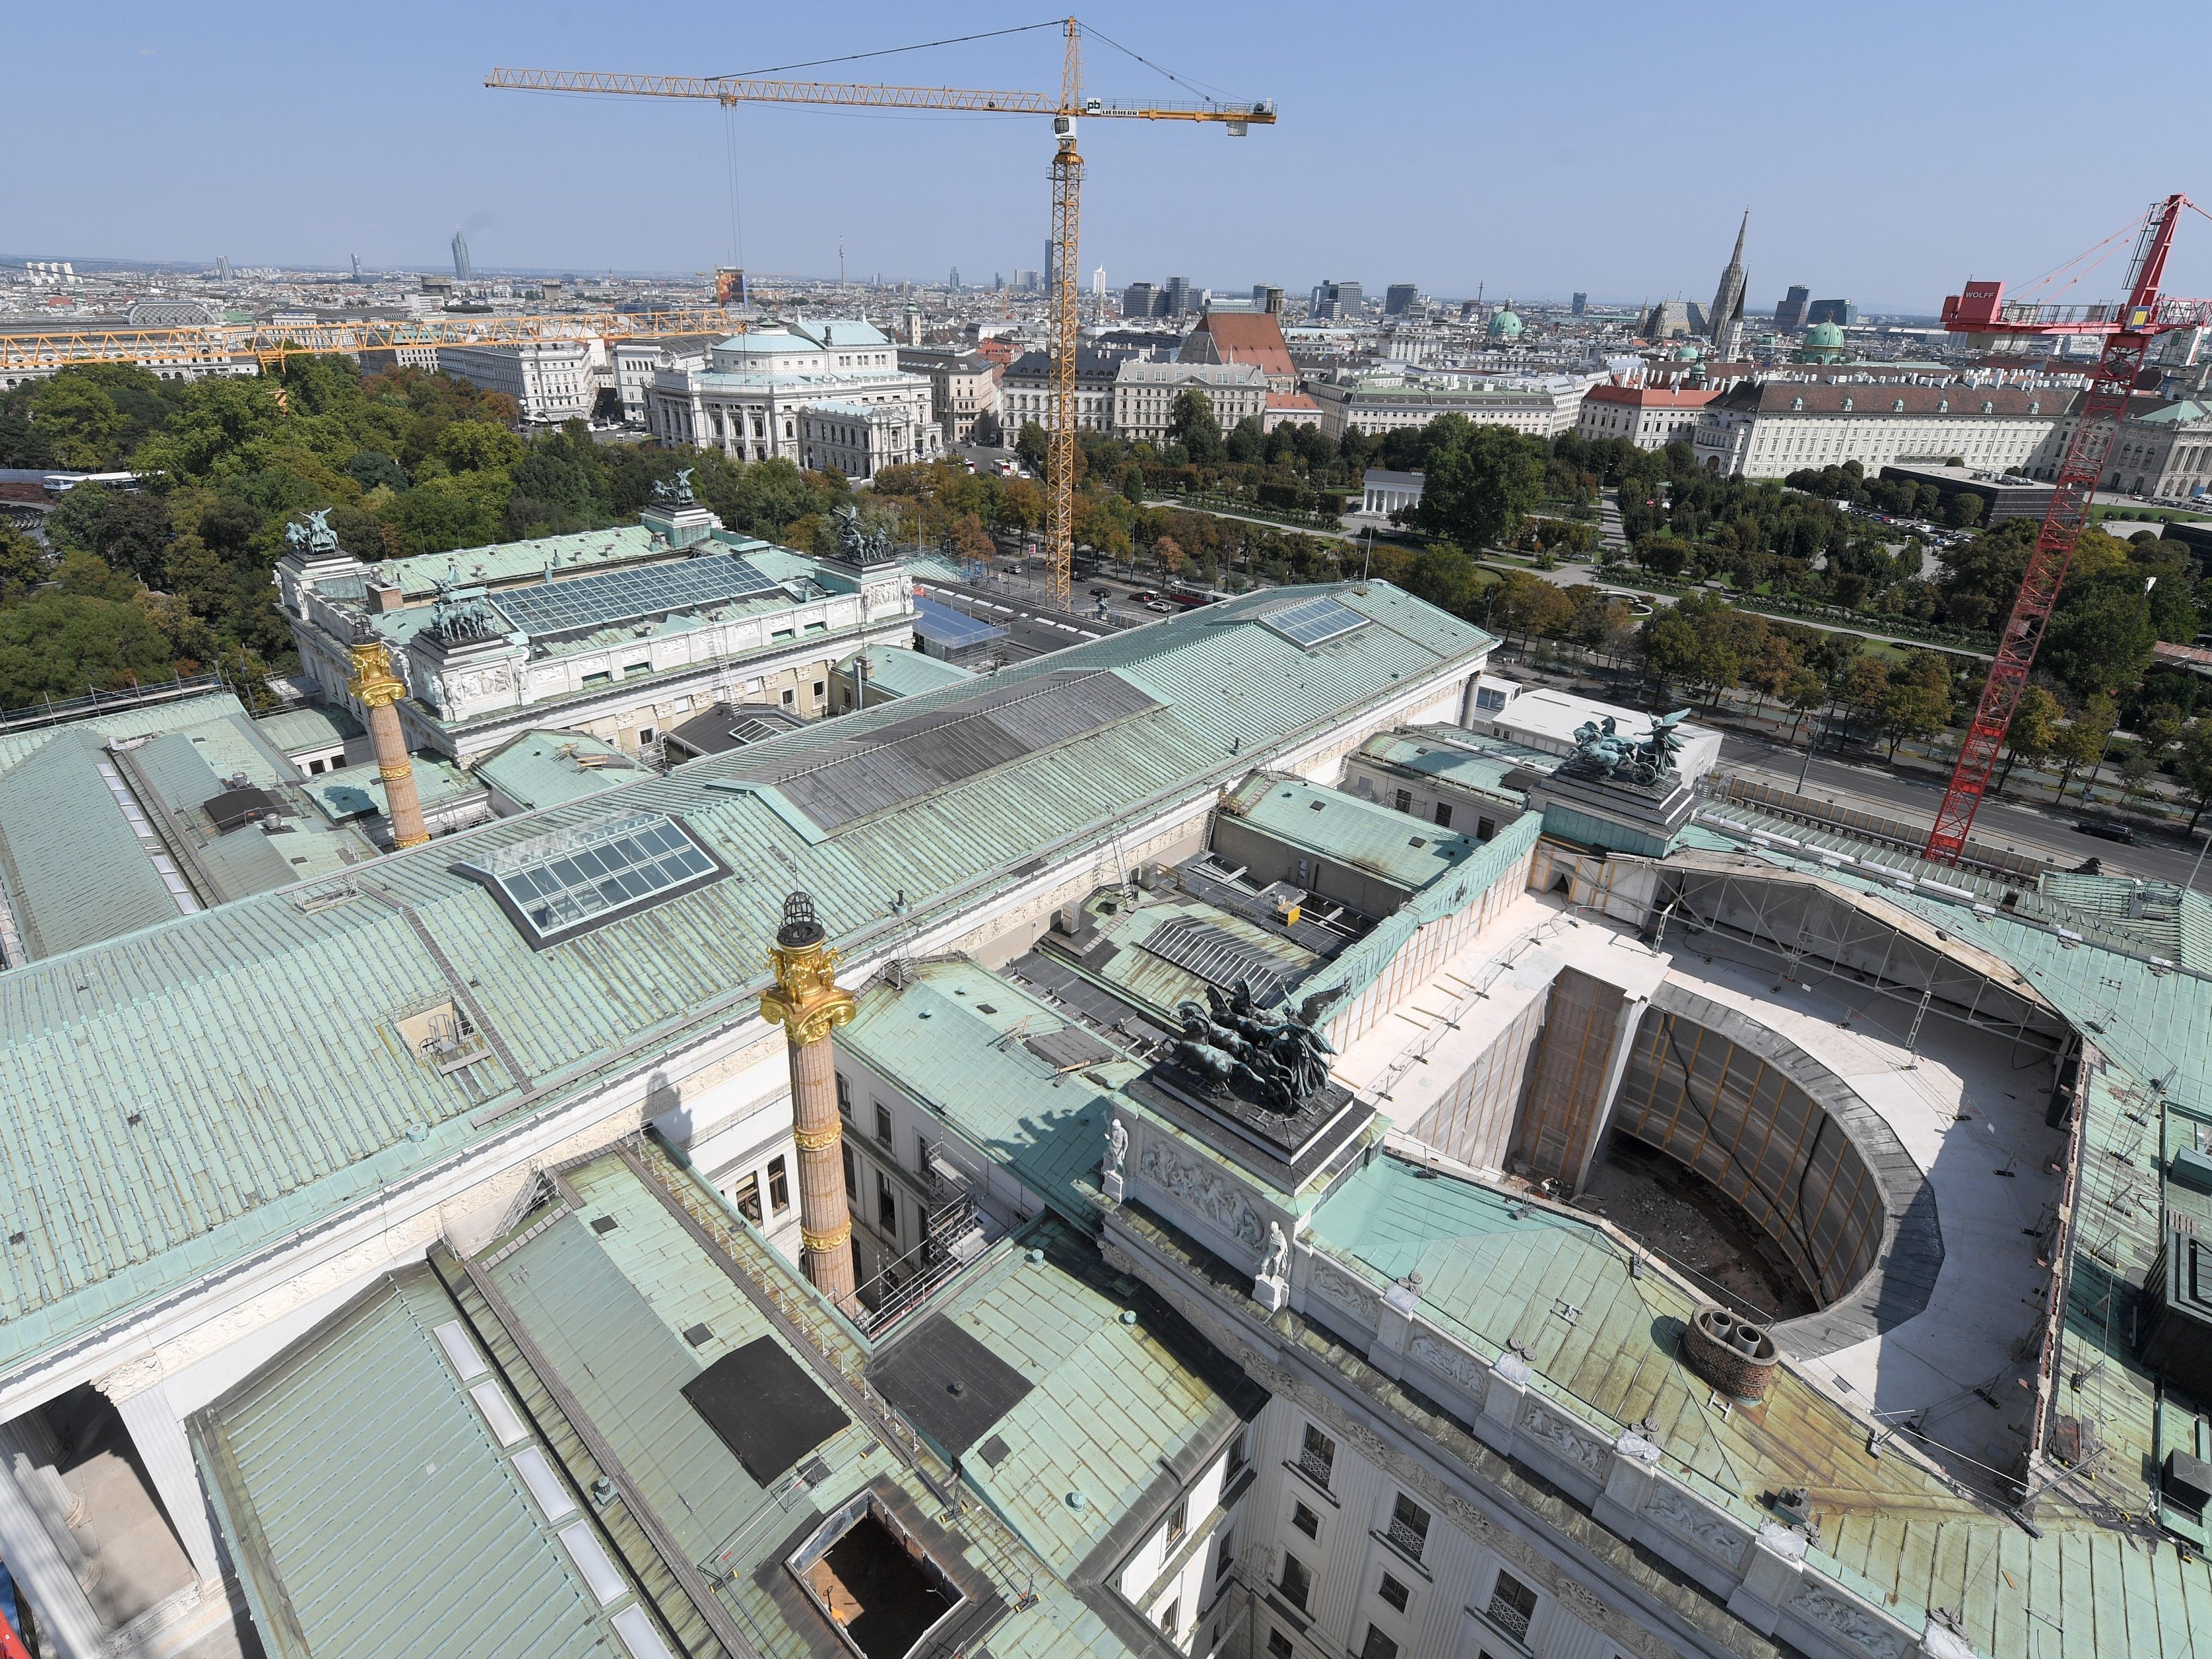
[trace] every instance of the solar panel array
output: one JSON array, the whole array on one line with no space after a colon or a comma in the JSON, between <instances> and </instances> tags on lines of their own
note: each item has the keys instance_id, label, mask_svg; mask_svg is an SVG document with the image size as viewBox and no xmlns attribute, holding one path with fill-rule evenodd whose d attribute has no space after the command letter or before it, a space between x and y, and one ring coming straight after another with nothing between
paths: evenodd
<instances>
[{"instance_id":1,"label":"solar panel array","mask_svg":"<svg viewBox=\"0 0 2212 1659\"><path fill-rule=\"evenodd\" d=\"M775 591L780 586L744 557L716 553L670 563L617 570L508 589L493 595L492 601L518 630L535 638L588 633L674 614L695 611L731 600Z\"/></svg>"},{"instance_id":2,"label":"solar panel array","mask_svg":"<svg viewBox=\"0 0 2212 1659\"><path fill-rule=\"evenodd\" d=\"M1183 969L1212 985L1228 990L1241 980L1248 983L1255 1004L1265 1008L1282 1000L1287 989L1282 961L1216 924L1193 916L1179 916L1163 923L1139 942L1142 949Z\"/></svg>"},{"instance_id":3,"label":"solar panel array","mask_svg":"<svg viewBox=\"0 0 2212 1659\"><path fill-rule=\"evenodd\" d=\"M983 621L926 598L915 598L915 632L950 649L958 649L1005 636L1008 629Z\"/></svg>"},{"instance_id":4,"label":"solar panel array","mask_svg":"<svg viewBox=\"0 0 2212 1659\"><path fill-rule=\"evenodd\" d=\"M546 943L601 919L662 896L714 874L719 868L675 821L662 814L641 813L606 819L516 843L492 854L483 869L538 943Z\"/></svg>"},{"instance_id":5,"label":"solar panel array","mask_svg":"<svg viewBox=\"0 0 2212 1659\"><path fill-rule=\"evenodd\" d=\"M1259 620L1269 629L1297 645L1310 648L1340 637L1365 624L1367 618L1333 599L1318 599L1307 600L1263 614Z\"/></svg>"}]
</instances>

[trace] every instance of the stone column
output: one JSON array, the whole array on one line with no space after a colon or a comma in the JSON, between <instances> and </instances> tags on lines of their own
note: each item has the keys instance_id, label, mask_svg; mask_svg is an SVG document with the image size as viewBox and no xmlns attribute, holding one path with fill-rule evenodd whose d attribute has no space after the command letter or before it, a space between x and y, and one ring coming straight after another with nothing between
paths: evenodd
<instances>
[{"instance_id":1,"label":"stone column","mask_svg":"<svg viewBox=\"0 0 2212 1659\"><path fill-rule=\"evenodd\" d=\"M70 1563L38 1509L23 1489L17 1469L29 1470L33 1461L26 1439L0 1425L0 1553L44 1633L67 1659L99 1659L104 1650L105 1628Z\"/></svg>"},{"instance_id":2,"label":"stone column","mask_svg":"<svg viewBox=\"0 0 2212 1659\"><path fill-rule=\"evenodd\" d=\"M351 671L348 692L366 708L380 777L386 789L387 813L394 835L395 851L425 844L428 839L401 726L394 704L405 694L405 687L393 672L384 643L374 637L356 641L350 648Z\"/></svg>"},{"instance_id":3,"label":"stone column","mask_svg":"<svg viewBox=\"0 0 2212 1659\"><path fill-rule=\"evenodd\" d=\"M97 1385L113 1404L131 1436L145 1470L198 1579L203 1583L220 1582L221 1569L203 1488L184 1428L159 1377L149 1379L128 1370L101 1378Z\"/></svg>"},{"instance_id":4,"label":"stone column","mask_svg":"<svg viewBox=\"0 0 2212 1659\"><path fill-rule=\"evenodd\" d=\"M836 1095L833 1028L851 1020L857 1008L852 995L836 987L833 975L839 953L829 947L809 895L797 891L788 896L769 960L777 983L760 999L763 1018L785 1026L787 1039L801 1213L802 1265L809 1281L849 1316L858 1311L850 1242L852 1226L843 1178L842 1125Z\"/></svg>"}]
</instances>

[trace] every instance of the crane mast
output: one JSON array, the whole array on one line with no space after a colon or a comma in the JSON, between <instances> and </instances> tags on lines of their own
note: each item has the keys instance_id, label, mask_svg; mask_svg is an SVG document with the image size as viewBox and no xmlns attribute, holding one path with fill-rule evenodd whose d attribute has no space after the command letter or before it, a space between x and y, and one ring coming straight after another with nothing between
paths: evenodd
<instances>
[{"instance_id":1,"label":"crane mast","mask_svg":"<svg viewBox=\"0 0 2212 1659\"><path fill-rule=\"evenodd\" d=\"M1053 269L1049 317L1045 546L1055 599L1064 609L1069 602L1073 547L1073 521L1077 452L1079 319L1078 250L1084 161L1076 143L1079 117L1218 124L1231 137L1243 137L1251 125L1273 125L1277 118L1273 103L1115 102L1085 97L1082 88L1081 27L1071 15L1060 23L1064 36L1063 76L1059 93L894 86L871 83L785 82L741 76L696 77L497 68L485 78L488 88L706 100L726 105L757 102L1052 115L1056 144L1051 165Z\"/></svg>"},{"instance_id":2,"label":"crane mast","mask_svg":"<svg viewBox=\"0 0 2212 1659\"><path fill-rule=\"evenodd\" d=\"M1048 439L1046 549L1054 603L1066 610L1071 598L1079 326L1078 285L1080 191L1084 164L1077 146L1076 112L1081 100L1080 39L1074 18L1065 23L1065 54L1060 112L1054 118L1056 148L1051 167L1053 271L1049 325L1051 346Z\"/></svg>"},{"instance_id":3,"label":"crane mast","mask_svg":"<svg viewBox=\"0 0 2212 1659\"><path fill-rule=\"evenodd\" d=\"M1931 861L1954 865L1960 859L1989 783L2104 471L2153 340L2204 301L2161 302L2160 291L2179 216L2188 198L2178 192L2154 205L2147 216L2132 258L2127 301L2118 307L2006 307L2000 283L1978 283L1945 302L1944 322L1954 331L2030 334L2101 332L2106 342L2081 404L2026 574L2002 629L1976 713L1964 739L1922 856Z\"/></svg>"}]
</instances>

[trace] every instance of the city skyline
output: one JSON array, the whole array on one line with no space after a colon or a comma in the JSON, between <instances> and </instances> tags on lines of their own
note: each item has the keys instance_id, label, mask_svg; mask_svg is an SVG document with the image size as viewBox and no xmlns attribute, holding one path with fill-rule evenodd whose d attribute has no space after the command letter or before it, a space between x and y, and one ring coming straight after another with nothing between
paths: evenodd
<instances>
[{"instance_id":1,"label":"city skyline","mask_svg":"<svg viewBox=\"0 0 2212 1659\"><path fill-rule=\"evenodd\" d=\"M1390 33L1436 43L1370 76L1346 75L1329 15L1300 9L1186 15L1140 5L1115 14L1111 37L1183 76L1176 86L1096 35L1086 40L1086 86L1103 95L1273 97L1284 118L1246 138L1127 122L1087 128L1085 264L1132 276L1212 269L1300 289L1331 274L1440 294L1565 301L1575 290L1617 303L1706 294L1743 207L1752 208L1747 310L1768 313L1790 283L1856 300L1863 311L1928 314L1971 276L2022 283L2100 239L2152 196L2191 184L2165 156L2060 146L2039 179L2039 211L1998 219L1965 208L1952 163L1982 143L1956 74L1961 62L2028 101L2063 109L2072 84L2016 10L2001 35L1960 16L1872 13L1849 39L1753 19L1709 49L1725 167L1688 166L1698 146L1679 118L1682 82L1639 77L1633 50L1603 48L1567 64L1533 22L1472 25L1443 9L1413 9ZM1030 266L1045 215L1048 133L1038 118L944 117L495 93L480 84L495 64L716 74L773 70L906 45L934 31L873 4L825 29L817 17L768 18L714 62L707 13L672 8L664 47L575 10L490 7L437 20L436 50L426 55L410 31L337 15L316 24L314 94L147 7L126 7L94 29L69 15L32 19L25 49L60 70L21 92L22 130L100 191L42 192L11 216L21 257L231 261L234 266L448 269L447 240L462 226L482 270L701 272L732 261L764 273L823 277L838 267L902 281L957 264L979 274ZM1044 27L819 70L916 83L1049 88L1059 69L1057 36ZM2183 238L2169 285L2192 293L2212 283L2212 246ZM1621 164L1667 132L1684 134L1683 179ZM1462 90L1468 63L1515 61L1469 112ZM2120 281L2117 258L2089 275L2072 297L2102 298ZM1035 22L996 6L966 15L974 32ZM1881 88L1882 120L1837 124L1832 111L1868 108L1867 87ZM98 94L123 94L102 123L70 118ZM313 143L269 144L271 130L313 119ZM185 176L145 167L155 146Z\"/></svg>"}]
</instances>

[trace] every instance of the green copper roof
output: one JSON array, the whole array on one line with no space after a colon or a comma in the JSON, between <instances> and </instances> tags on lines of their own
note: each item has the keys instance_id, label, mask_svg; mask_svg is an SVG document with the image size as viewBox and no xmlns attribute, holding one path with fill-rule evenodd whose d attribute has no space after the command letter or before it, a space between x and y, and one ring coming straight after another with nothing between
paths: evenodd
<instances>
[{"instance_id":1,"label":"green copper roof","mask_svg":"<svg viewBox=\"0 0 2212 1659\"><path fill-rule=\"evenodd\" d=\"M903 989L879 981L861 997L857 1018L838 1033L839 1048L896 1082L1064 1215L1086 1224L1094 1217L1108 1121L1121 1100L1117 1088L1144 1069L1139 1062L1119 1058L1065 1073L1024 1044L1066 1029L1070 1021L1042 1001L971 962L924 963Z\"/></svg>"},{"instance_id":2,"label":"green copper roof","mask_svg":"<svg viewBox=\"0 0 2212 1659\"><path fill-rule=\"evenodd\" d=\"M1249 781L1225 799L1222 811L1276 839L1413 892L1451 873L1480 844L1470 835L1439 830L1383 806L1298 779L1261 776Z\"/></svg>"},{"instance_id":3,"label":"green copper roof","mask_svg":"<svg viewBox=\"0 0 2212 1659\"><path fill-rule=\"evenodd\" d=\"M1237 1415L1221 1395L1163 1339L1167 1317L1155 1304L1115 1297L1086 1275L1100 1271L1091 1246L1053 1228L1028 1238L1057 1241L1042 1262L1013 1254L958 1289L941 1314L1035 1385L990 1431L1007 1449L996 1461L963 1447L963 1477L1059 1574L1069 1576L1156 1485L1164 1468L1196 1443L1211 1444L1231 1433ZM1079 1509L1067 1500L1071 1492L1083 1495Z\"/></svg>"},{"instance_id":4,"label":"green copper roof","mask_svg":"<svg viewBox=\"0 0 2212 1659\"><path fill-rule=\"evenodd\" d=\"M373 1659L402 1650L467 1654L474 1659L604 1656L617 1650L596 1602L523 1482L511 1448L504 1448L432 1332L457 1316L427 1271L418 1268L382 1284L194 1421L193 1437L223 1530L256 1546L238 1552L258 1632L276 1659Z\"/></svg>"},{"instance_id":5,"label":"green copper roof","mask_svg":"<svg viewBox=\"0 0 2212 1659\"><path fill-rule=\"evenodd\" d=\"M760 953L793 887L811 890L836 942L868 946L1016 883L1022 866L1099 844L1134 812L1226 782L1357 711L1401 697L1414 682L1462 673L1488 649L1488 635L1381 583L1326 590L1381 624L1308 652L1250 620L1243 599L1096 641L994 676L997 686L1072 669L1112 672L1158 704L1064 744L1047 744L824 838L772 803L773 787L719 787L757 763L757 750L701 759L668 775L385 857L339 884L268 892L0 975L0 1232L22 1235L0 1249L0 1364L35 1354L515 1127L518 1113L560 1102L605 1069L710 1023L745 1016L763 976ZM482 885L453 867L464 857L623 811L678 814L732 875L544 951L532 951ZM483 1062L441 1075L399 1042L392 1022L465 994L499 1041ZM765 746L787 757L850 748L871 732L959 702L972 688L957 686L790 732Z\"/></svg>"},{"instance_id":6,"label":"green copper roof","mask_svg":"<svg viewBox=\"0 0 2212 1659\"><path fill-rule=\"evenodd\" d=\"M579 731L537 730L524 733L476 764L473 775L481 785L497 791L526 811L580 800L636 781L642 772L639 763L616 745Z\"/></svg>"},{"instance_id":7,"label":"green copper roof","mask_svg":"<svg viewBox=\"0 0 2212 1659\"><path fill-rule=\"evenodd\" d=\"M975 679L973 672L914 650L879 647L849 656L836 665L837 672L850 678L857 663L863 666L866 684L872 694L903 697Z\"/></svg>"}]
</instances>

